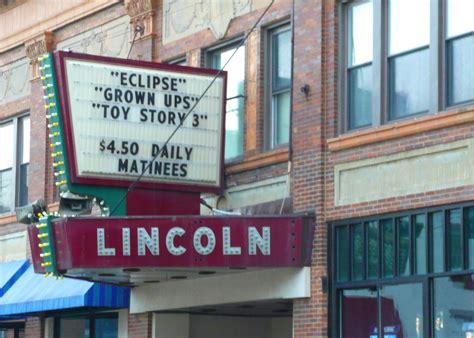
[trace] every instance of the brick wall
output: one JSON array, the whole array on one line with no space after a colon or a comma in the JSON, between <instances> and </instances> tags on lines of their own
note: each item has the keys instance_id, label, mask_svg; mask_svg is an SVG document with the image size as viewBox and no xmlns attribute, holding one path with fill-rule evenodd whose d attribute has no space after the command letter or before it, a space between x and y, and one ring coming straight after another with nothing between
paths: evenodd
<instances>
[{"instance_id":1,"label":"brick wall","mask_svg":"<svg viewBox=\"0 0 474 338\"><path fill-rule=\"evenodd\" d=\"M152 312L136 314L130 314L128 321L128 338L150 338L152 329Z\"/></svg>"},{"instance_id":2,"label":"brick wall","mask_svg":"<svg viewBox=\"0 0 474 338\"><path fill-rule=\"evenodd\" d=\"M26 319L25 328L25 338L39 338L44 336L44 319L35 317L29 317Z\"/></svg>"}]
</instances>

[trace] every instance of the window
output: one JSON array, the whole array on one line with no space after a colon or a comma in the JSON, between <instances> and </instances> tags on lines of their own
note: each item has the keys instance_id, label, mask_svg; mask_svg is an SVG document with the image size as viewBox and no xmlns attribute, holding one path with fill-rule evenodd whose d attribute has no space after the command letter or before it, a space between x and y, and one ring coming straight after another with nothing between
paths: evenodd
<instances>
[{"instance_id":1,"label":"window","mask_svg":"<svg viewBox=\"0 0 474 338\"><path fill-rule=\"evenodd\" d=\"M419 338L427 336L442 337L474 337L474 276L472 272L474 261L474 204L466 204L417 210L372 218L341 221L330 225L332 249L331 262L331 298L333 337L346 338L379 338L412 337Z\"/></svg>"},{"instance_id":2,"label":"window","mask_svg":"<svg viewBox=\"0 0 474 338\"><path fill-rule=\"evenodd\" d=\"M347 71L348 83L348 120L347 122L349 129L354 129L367 126L371 124L372 116L372 70L373 48L373 7L371 1L366 2L350 4L348 18L349 22L348 26L348 67Z\"/></svg>"},{"instance_id":3,"label":"window","mask_svg":"<svg viewBox=\"0 0 474 338\"><path fill-rule=\"evenodd\" d=\"M447 96L447 102L448 106L460 104L474 100L474 22L470 13L474 12L474 2L470 0L447 0L447 11L446 44Z\"/></svg>"},{"instance_id":4,"label":"window","mask_svg":"<svg viewBox=\"0 0 474 338\"><path fill-rule=\"evenodd\" d=\"M187 66L187 60L186 55L182 57L166 62L169 64L171 64L183 66Z\"/></svg>"},{"instance_id":5,"label":"window","mask_svg":"<svg viewBox=\"0 0 474 338\"><path fill-rule=\"evenodd\" d=\"M292 51L291 38L291 30L289 24L269 30L268 66L270 95L268 105L270 114L268 117L269 122L267 125L267 148L274 148L289 143L290 130L290 126L292 67L291 55Z\"/></svg>"},{"instance_id":6,"label":"window","mask_svg":"<svg viewBox=\"0 0 474 338\"><path fill-rule=\"evenodd\" d=\"M11 212L15 207L27 204L28 200L28 171L30 143L30 120L28 116L13 119L0 124L0 142L3 150L0 159L0 213Z\"/></svg>"},{"instance_id":7,"label":"window","mask_svg":"<svg viewBox=\"0 0 474 338\"><path fill-rule=\"evenodd\" d=\"M343 84L341 128L343 132L372 126L376 126L395 120L408 118L416 115L437 112L448 107L474 102L474 22L469 15L474 9L474 2L467 0L444 0L440 1L420 0L369 0L365 1L344 1L344 47L341 51L343 61L342 72L344 79Z\"/></svg>"},{"instance_id":8,"label":"window","mask_svg":"<svg viewBox=\"0 0 474 338\"><path fill-rule=\"evenodd\" d=\"M235 45L227 46L211 51L209 54L208 66L216 69L220 69L225 65L224 70L227 71L227 90L226 113L225 160L235 159L243 154L243 145L244 110L245 98L244 94L245 88L245 46L239 47ZM226 66L226 64L232 56L232 58Z\"/></svg>"},{"instance_id":9,"label":"window","mask_svg":"<svg viewBox=\"0 0 474 338\"><path fill-rule=\"evenodd\" d=\"M54 332L55 330L54 338L85 337L90 337L113 338L118 336L118 318L117 313L107 313L103 314L94 314L86 316L76 316L55 318Z\"/></svg>"}]
</instances>

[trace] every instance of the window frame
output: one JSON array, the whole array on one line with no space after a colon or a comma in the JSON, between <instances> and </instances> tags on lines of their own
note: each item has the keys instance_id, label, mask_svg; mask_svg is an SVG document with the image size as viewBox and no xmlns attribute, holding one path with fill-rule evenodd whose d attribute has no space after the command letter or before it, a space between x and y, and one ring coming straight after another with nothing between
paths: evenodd
<instances>
[{"instance_id":1,"label":"window frame","mask_svg":"<svg viewBox=\"0 0 474 338\"><path fill-rule=\"evenodd\" d=\"M205 50L204 55L204 63L206 67L214 69L213 64L213 55L217 52L221 51L222 52L238 47L245 47L244 72L244 82L243 95L238 95L230 98L226 98L226 102L233 99L242 99L242 122L243 126L242 131L242 153L236 156L225 158L225 153L224 155L224 164L227 165L242 161L244 158L246 149L245 145L246 125L246 112L247 90L247 67L248 69L247 60L247 45L248 44L244 43L240 46L243 39L243 35L238 35L240 36L230 38L226 41L216 45L210 47ZM224 144L224 152L225 152L225 142ZM227 109L225 113L227 114ZM226 116L223 117L226 119Z\"/></svg>"},{"instance_id":2,"label":"window frame","mask_svg":"<svg viewBox=\"0 0 474 338\"><path fill-rule=\"evenodd\" d=\"M389 78L389 59L408 52L413 52L416 48L409 51L391 55L388 54L389 22L388 3L384 0L372 0L373 6L373 49L372 72L372 125L349 129L348 78L349 61L348 57L349 9L355 1L351 0L340 1L339 8L339 24L341 35L339 41L339 75L338 106L339 114L338 133L342 134L379 127L383 125L395 123L437 113L443 110L448 111L474 105L474 99L456 104L448 105L448 84L447 43L448 39L446 34L447 28L447 0L430 1L430 35L428 49L429 58L428 111L390 119ZM426 48L426 45L418 48ZM449 39L454 39L458 36Z\"/></svg>"},{"instance_id":3,"label":"window frame","mask_svg":"<svg viewBox=\"0 0 474 338\"><path fill-rule=\"evenodd\" d=\"M167 61L165 61L165 63L173 65L185 66L189 66L187 56L187 54L184 54L184 55L177 57L174 58ZM185 64L182 64L183 63Z\"/></svg>"},{"instance_id":4,"label":"window frame","mask_svg":"<svg viewBox=\"0 0 474 338\"><path fill-rule=\"evenodd\" d=\"M273 54L273 47L272 40L273 35L287 31L289 31L292 35L292 26L289 18L266 27L263 32L264 38L264 61L264 106L264 140L263 145L265 150L270 150L287 148L291 142L291 130L292 108L293 69L291 70L290 88L280 89L274 92L273 89L273 64L272 60ZM275 130L276 126L275 111L274 112L273 96L286 92L290 92L289 129L289 139L288 143L276 144ZM293 43L292 38L290 38L291 48L291 66L293 67Z\"/></svg>"},{"instance_id":5,"label":"window frame","mask_svg":"<svg viewBox=\"0 0 474 338\"><path fill-rule=\"evenodd\" d=\"M61 338L61 319L81 319L89 321L89 338L101 338L99 337L95 337L95 328L97 319L117 319L118 325L117 330L120 330L119 316L118 312L89 312L91 313L79 314L70 313L60 314L53 317L54 324L53 329L53 338Z\"/></svg>"},{"instance_id":6,"label":"window frame","mask_svg":"<svg viewBox=\"0 0 474 338\"><path fill-rule=\"evenodd\" d=\"M434 308L433 283L434 279L441 277L461 276L474 274L474 268L471 264L468 249L468 210L474 209L474 201L402 211L392 213L375 215L365 217L345 219L327 223L328 229L328 268L330 301L329 306L329 323L332 328L329 337L340 337L342 333L341 328L341 292L346 289L379 288L384 286L411 283L423 283L423 331L425 336L431 336L433 329ZM449 229L446 225L450 211L459 209L461 216L461 269L451 269L449 262L450 256L449 245ZM352 280L352 256L353 226L363 223L365 236L363 255L364 267L364 275L362 280ZM388 219L392 220L394 253L394 276L384 278L382 269L383 265L382 249L383 243L381 221ZM399 274L398 229L396 225L397 219L409 216L409 255L410 273L406 275ZM443 271L434 273L433 258L433 230L430 215L437 212L442 212L444 238L443 239ZM423 215L426 230L425 241L425 255L426 273L417 273L414 262L416 258L416 240L414 232L415 220L417 215ZM345 228L349 232L346 259L348 259L348 280L337 281L336 279L339 274L337 267L338 256L337 233L338 228ZM378 244L377 276L373 279L368 274L368 224L374 221L377 222Z\"/></svg>"},{"instance_id":7,"label":"window frame","mask_svg":"<svg viewBox=\"0 0 474 338\"><path fill-rule=\"evenodd\" d=\"M12 143L14 151L12 153L13 157L11 171L12 169L12 179L13 193L9 205L10 211L0 212L0 215L14 213L16 207L21 206L20 185L21 184L20 177L20 168L22 164L22 156L24 148L23 141L23 131L20 124L22 119L27 118L30 120L30 144L28 145L31 150L31 117L28 111L26 111L0 121L0 126L12 123L13 129L13 143ZM32 158L29 158L28 162L28 168ZM27 175L27 180L29 179L29 175ZM29 201L27 195L27 202Z\"/></svg>"}]
</instances>

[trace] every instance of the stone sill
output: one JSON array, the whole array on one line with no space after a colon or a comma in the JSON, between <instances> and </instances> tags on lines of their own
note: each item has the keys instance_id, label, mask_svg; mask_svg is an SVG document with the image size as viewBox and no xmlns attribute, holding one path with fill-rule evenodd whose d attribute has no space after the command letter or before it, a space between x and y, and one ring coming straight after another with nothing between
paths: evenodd
<instances>
[{"instance_id":1,"label":"stone sill","mask_svg":"<svg viewBox=\"0 0 474 338\"><path fill-rule=\"evenodd\" d=\"M327 139L328 149L334 152L386 141L405 137L448 127L474 122L474 106L470 106L465 108L460 108L453 111L443 112L434 115L430 115L390 124L367 130L360 131L330 139Z\"/></svg>"},{"instance_id":2,"label":"stone sill","mask_svg":"<svg viewBox=\"0 0 474 338\"><path fill-rule=\"evenodd\" d=\"M242 162L234 164L230 164L225 167L225 173L226 175L238 173L255 169L262 167L268 166L289 161L289 151L287 147L286 147L255 155L247 158Z\"/></svg>"}]
</instances>

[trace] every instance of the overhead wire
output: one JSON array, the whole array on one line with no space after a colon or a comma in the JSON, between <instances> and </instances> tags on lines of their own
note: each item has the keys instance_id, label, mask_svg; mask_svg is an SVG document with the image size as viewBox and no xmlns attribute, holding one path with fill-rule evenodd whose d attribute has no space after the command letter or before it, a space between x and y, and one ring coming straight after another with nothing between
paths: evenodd
<instances>
[{"instance_id":1,"label":"overhead wire","mask_svg":"<svg viewBox=\"0 0 474 338\"><path fill-rule=\"evenodd\" d=\"M272 6L275 0L271 0L271 1L260 16L252 27L247 33L237 46L234 51L229 58L225 63L218 71L214 76L212 80L192 106L174 130L173 130L160 149L152 158L146 167L144 167L141 173L130 185L125 193L111 210L109 214L111 217L123 202L131 191L133 191L153 163L162 153L166 147L173 137L182 126L192 112L206 94L217 79L222 73L239 49L248 39L250 35L255 29ZM130 47L129 56L131 49Z\"/></svg>"}]
</instances>

